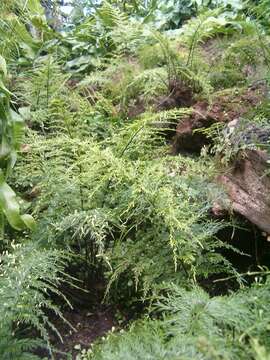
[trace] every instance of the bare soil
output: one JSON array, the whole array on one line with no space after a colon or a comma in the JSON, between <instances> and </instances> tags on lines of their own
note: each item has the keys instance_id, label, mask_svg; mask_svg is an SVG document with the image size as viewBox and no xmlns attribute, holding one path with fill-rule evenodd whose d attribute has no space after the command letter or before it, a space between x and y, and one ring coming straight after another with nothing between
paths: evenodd
<instances>
[{"instance_id":1,"label":"bare soil","mask_svg":"<svg viewBox=\"0 0 270 360\"><path fill-rule=\"evenodd\" d=\"M62 336L64 342L61 342L59 338L54 337L51 342L59 352L55 354L55 358L58 360L76 359L76 355L80 353L82 349L88 349L91 343L92 343L98 338L103 336L114 327L116 327L117 323L114 316L114 312L112 308L102 308L102 307L94 311L93 313L85 309L81 310L80 309L71 311L72 310L64 312L64 316L74 328L73 331L68 324L64 324L62 320L58 320L54 323Z\"/></svg>"}]
</instances>

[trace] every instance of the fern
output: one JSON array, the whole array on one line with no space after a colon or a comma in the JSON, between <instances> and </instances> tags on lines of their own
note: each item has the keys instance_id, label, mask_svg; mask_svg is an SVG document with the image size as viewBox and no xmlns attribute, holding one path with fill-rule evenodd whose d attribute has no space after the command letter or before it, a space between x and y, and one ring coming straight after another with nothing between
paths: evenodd
<instances>
[{"instance_id":1,"label":"fern","mask_svg":"<svg viewBox=\"0 0 270 360\"><path fill-rule=\"evenodd\" d=\"M158 33L154 33L154 37L160 44L163 51L164 57L166 60L167 69L168 77L168 88L170 83L178 80L182 81L184 85L192 89L194 93L202 93L206 95L210 95L211 87L207 80L203 74L204 73L198 74L192 69L192 64L190 64L188 59L186 65L176 54L175 50L173 50L169 41L166 37Z\"/></svg>"},{"instance_id":2,"label":"fern","mask_svg":"<svg viewBox=\"0 0 270 360\"><path fill-rule=\"evenodd\" d=\"M206 190L204 195L195 189L205 188L203 177L209 173L209 164L205 168L200 164L176 158L172 163L165 157L163 161L155 159L157 153L152 154L155 148L164 154L166 148L159 147L163 142L160 133L159 123L172 122L188 113L187 109L177 110L148 115L128 126L109 140L101 144L64 135L46 138L34 135L31 139L31 151L17 168L21 176L17 180L18 185L22 184L40 189L41 193L32 205L34 214L41 218L39 233L44 242L58 246L78 246L82 254L88 258L86 263L107 266L109 287L121 278L128 282L132 279L134 287L144 296L163 279L174 277L186 281L189 277L193 278L222 270L230 272L234 271L221 255L213 254L213 250L222 247L221 243L213 240L213 236L224 225L207 220L208 203ZM178 175L177 166L187 168L188 170ZM163 271L159 266L160 262L165 262ZM149 247L145 248L144 243L147 238ZM199 260L203 252L205 261ZM115 233L119 234L117 238L112 238ZM32 176L29 178L30 167ZM97 222L96 228L92 221ZM156 254L156 260L151 258Z\"/></svg>"},{"instance_id":3,"label":"fern","mask_svg":"<svg viewBox=\"0 0 270 360\"><path fill-rule=\"evenodd\" d=\"M123 27L127 24L128 20L128 19L125 13L121 12L118 7L113 7L109 2L105 1L100 9L97 10L97 16L104 26L110 28L119 27Z\"/></svg>"},{"instance_id":4,"label":"fern","mask_svg":"<svg viewBox=\"0 0 270 360\"><path fill-rule=\"evenodd\" d=\"M145 70L133 78L127 85L123 90L123 94L120 95L123 103L128 103L129 97L133 97L134 98L138 97L142 97L146 104L157 97L163 95L165 95L167 91L166 80L167 75L165 69L161 68L155 68L153 69Z\"/></svg>"},{"instance_id":5,"label":"fern","mask_svg":"<svg viewBox=\"0 0 270 360\"><path fill-rule=\"evenodd\" d=\"M193 67L194 59L196 55L196 50L199 45L221 34L224 35L228 35L240 29L244 32L251 34L255 34L255 29L253 25L247 21L242 21L239 19L234 20L234 15L227 12L224 12L224 8L217 8L215 9L206 11L194 18L190 20L185 24L181 30L181 38L189 47L189 53L187 61L187 66Z\"/></svg>"},{"instance_id":6,"label":"fern","mask_svg":"<svg viewBox=\"0 0 270 360\"><path fill-rule=\"evenodd\" d=\"M37 108L42 109L44 108L47 109L51 100L58 94L62 91L65 84L68 78L68 76L61 73L61 69L52 56L49 55L39 58L34 65L32 70L25 74L27 76L25 80L21 85L21 95L24 100L30 105L31 105L33 110Z\"/></svg>"},{"instance_id":7,"label":"fern","mask_svg":"<svg viewBox=\"0 0 270 360\"><path fill-rule=\"evenodd\" d=\"M54 250L41 250L36 246L30 244L25 246L15 245L15 251L6 253L1 256L0 279L0 289L2 302L0 308L1 319L0 332L0 351L3 358L9 358L13 356L19 359L36 358L27 351L41 344L40 342L23 338L20 331L27 327L35 328L50 352L52 351L50 343L49 329L57 334L61 339L61 336L47 315L46 311L50 310L65 321L64 317L59 309L48 296L53 294L60 297L69 304L66 298L58 289L59 285L63 282L70 282L70 278L67 277L64 272L68 257L65 253Z\"/></svg>"},{"instance_id":8,"label":"fern","mask_svg":"<svg viewBox=\"0 0 270 360\"><path fill-rule=\"evenodd\" d=\"M199 14L173 33L155 31L146 23L154 12L142 23L120 8L117 2L105 1L78 24L54 33L47 29L38 0L1 2L0 31L0 53L7 54L15 79L6 78L7 67L0 57L0 75L12 84L15 96L0 84L3 101L0 111L6 121L1 123L2 151L9 142L11 150L1 158L6 170L15 164L15 151L22 152L10 181L24 200L24 205L37 218L38 223L32 234L24 233L24 238L10 230L3 228L2 235L0 273L1 314L0 337L0 354L5 359L35 359L34 350L40 346L46 346L52 358L51 332L61 337L48 314L54 313L65 321L61 312L51 299L58 298L70 305L61 291L61 284L74 279L64 273L70 258L62 249L76 253L71 266L87 284L102 278L106 286L104 301L125 305L131 314L138 304L149 307L147 316L119 334L110 334L108 339L81 355L87 359L183 359L216 360L265 358L270 348L268 329L269 280L262 274L264 280L248 288L243 288L244 278L223 254L227 250L243 254L219 238L220 231L231 225L226 220L214 220L210 215L214 200L229 202L223 190L216 185L218 170L213 153L232 155L245 146L237 138L226 140L224 129L217 125L204 131L216 144L203 156L170 156L170 139L177 125L192 113L196 123L197 114L181 101L186 93L189 98L187 104L206 99L209 103L217 95L212 86L224 88L246 81L242 67L249 66L260 68L264 78L268 61L268 40L257 23L239 15L233 15L221 8ZM226 296L211 297L198 285L221 273L235 280L241 289ZM208 40L221 41L224 51L214 56L218 64L211 64ZM254 111L258 121L266 120L270 109L264 104ZM20 120L18 113L24 117L28 126L24 139ZM12 200L15 196L1 176L1 184ZM213 69L221 76L232 74L223 81L211 78ZM162 9L175 1L158 5L152 0L153 9ZM30 339L34 328L40 339ZM173 110L158 111L165 105ZM259 40L257 45L249 46L254 39ZM6 100L12 99L12 112ZM164 103L169 98L175 102L168 105ZM207 106L198 102L194 108ZM11 208L20 211L15 202ZM262 55L263 60L257 59L256 54ZM11 58L19 59L17 65ZM134 109L138 115L131 116Z\"/></svg>"},{"instance_id":9,"label":"fern","mask_svg":"<svg viewBox=\"0 0 270 360\"><path fill-rule=\"evenodd\" d=\"M247 288L229 296L211 298L200 288L195 287L190 292L174 285L164 286L163 291L166 290L166 294L157 298L154 310L163 314L159 320L151 320L147 319L139 321L131 326L129 330L120 332L120 334L111 334L104 340L92 346L87 353L82 354L82 359L86 360L93 359L97 360L116 359L180 359L198 359L202 360L213 359L267 359L267 353L270 349L265 324L270 320L266 309L269 298L269 280L264 284L254 285L251 289ZM255 339L260 336L260 347Z\"/></svg>"},{"instance_id":10,"label":"fern","mask_svg":"<svg viewBox=\"0 0 270 360\"><path fill-rule=\"evenodd\" d=\"M8 62L15 63L20 58L19 63L25 65L30 65L29 60L33 60L41 45L40 40L38 28L40 24L43 31L50 32L50 30L46 23L42 6L38 0L24 1L17 0L11 1L2 1L0 5L0 10L2 15L0 21L0 32L1 36L0 43L0 53L7 58Z\"/></svg>"}]
</instances>

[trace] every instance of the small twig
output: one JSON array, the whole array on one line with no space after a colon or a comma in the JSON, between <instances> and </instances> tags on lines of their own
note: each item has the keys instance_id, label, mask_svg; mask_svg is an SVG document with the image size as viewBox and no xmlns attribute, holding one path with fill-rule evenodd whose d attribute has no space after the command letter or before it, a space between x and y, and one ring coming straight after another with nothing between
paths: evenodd
<instances>
[{"instance_id":1,"label":"small twig","mask_svg":"<svg viewBox=\"0 0 270 360\"><path fill-rule=\"evenodd\" d=\"M241 273L239 274L230 276L225 278L219 279L213 281L214 283L226 281L234 278L246 276L255 276L257 275L266 276L270 274L270 271L266 271L264 272L260 271L256 271L254 272Z\"/></svg>"},{"instance_id":2,"label":"small twig","mask_svg":"<svg viewBox=\"0 0 270 360\"><path fill-rule=\"evenodd\" d=\"M180 265L181 263L182 268L184 271L187 278L189 278L189 274L185 266L184 262L180 259L179 258Z\"/></svg>"}]
</instances>

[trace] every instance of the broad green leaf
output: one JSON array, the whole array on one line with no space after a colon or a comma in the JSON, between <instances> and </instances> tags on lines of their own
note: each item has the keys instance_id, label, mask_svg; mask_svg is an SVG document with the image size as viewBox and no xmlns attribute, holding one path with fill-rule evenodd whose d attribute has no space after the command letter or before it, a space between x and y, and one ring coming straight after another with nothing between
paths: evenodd
<instances>
[{"instance_id":1,"label":"broad green leaf","mask_svg":"<svg viewBox=\"0 0 270 360\"><path fill-rule=\"evenodd\" d=\"M24 227L24 223L21 218L20 214L19 205L16 199L16 194L6 182L2 181L0 184L0 203L1 209L12 227L18 230L22 230Z\"/></svg>"},{"instance_id":2,"label":"broad green leaf","mask_svg":"<svg viewBox=\"0 0 270 360\"><path fill-rule=\"evenodd\" d=\"M70 68L75 67L80 67L82 65L86 64L90 64L91 62L91 57L88 55L84 55L67 62L66 65L66 67Z\"/></svg>"},{"instance_id":3,"label":"broad green leaf","mask_svg":"<svg viewBox=\"0 0 270 360\"><path fill-rule=\"evenodd\" d=\"M36 227L36 223L34 219L31 215L27 214L23 214L22 216L21 214L21 218L24 223L26 226L28 228L33 231Z\"/></svg>"},{"instance_id":4,"label":"broad green leaf","mask_svg":"<svg viewBox=\"0 0 270 360\"><path fill-rule=\"evenodd\" d=\"M7 159L10 154L11 150L11 148L5 136L2 136L2 137L0 145L0 161Z\"/></svg>"},{"instance_id":5,"label":"broad green leaf","mask_svg":"<svg viewBox=\"0 0 270 360\"><path fill-rule=\"evenodd\" d=\"M17 201L15 192L12 189L5 181L3 172L0 169L0 207L2 211L6 217L10 225L14 228L18 230L22 230L26 227L33 229L35 221L30 215L26 215L20 216L20 207L18 201Z\"/></svg>"},{"instance_id":6,"label":"broad green leaf","mask_svg":"<svg viewBox=\"0 0 270 360\"><path fill-rule=\"evenodd\" d=\"M5 59L0 55L0 73L3 73L4 77L8 76L7 75L7 67Z\"/></svg>"},{"instance_id":7,"label":"broad green leaf","mask_svg":"<svg viewBox=\"0 0 270 360\"><path fill-rule=\"evenodd\" d=\"M21 144L24 132L24 122L22 117L17 113L11 109L10 111L10 115L12 127L12 136L13 144L15 149L18 150Z\"/></svg>"},{"instance_id":8,"label":"broad green leaf","mask_svg":"<svg viewBox=\"0 0 270 360\"><path fill-rule=\"evenodd\" d=\"M0 78L0 94L1 92L4 93L4 94L9 96L13 94L5 87L5 86L2 80Z\"/></svg>"},{"instance_id":9,"label":"broad green leaf","mask_svg":"<svg viewBox=\"0 0 270 360\"><path fill-rule=\"evenodd\" d=\"M21 107L18 109L19 113L24 120L28 120L32 117L31 116L30 106L26 106L28 107Z\"/></svg>"}]
</instances>

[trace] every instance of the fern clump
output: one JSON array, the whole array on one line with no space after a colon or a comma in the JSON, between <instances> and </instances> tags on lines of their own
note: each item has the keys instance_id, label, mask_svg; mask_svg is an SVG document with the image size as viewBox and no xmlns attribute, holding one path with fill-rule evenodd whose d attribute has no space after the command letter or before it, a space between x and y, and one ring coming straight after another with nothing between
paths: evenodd
<instances>
[{"instance_id":1,"label":"fern clump","mask_svg":"<svg viewBox=\"0 0 270 360\"><path fill-rule=\"evenodd\" d=\"M208 198L213 186L207 180L211 163L197 162L180 157L173 160L165 156L166 146L160 133L159 122L171 121L187 114L188 110L181 109L143 117L130 125L126 125L120 132L104 142L99 142L67 136L63 128L56 130L63 133L57 139L49 135L47 139L32 132L29 137L31 151L25 155L17 167L17 185L39 189L39 193L32 203L32 211L40 220L39 230L33 235L51 246L79 249L89 265L105 270L109 288L120 295L126 293L122 287L115 288L116 283L129 284L132 293L137 290L143 298L161 282L173 278L178 282L186 283L191 279L206 277L211 273L223 271L234 272L233 268L220 254L212 252L224 246L214 235L226 224L215 222L208 218L208 212L211 206ZM158 152L164 156L163 160L157 157ZM164 268L159 267L164 262Z\"/></svg>"},{"instance_id":2,"label":"fern clump","mask_svg":"<svg viewBox=\"0 0 270 360\"><path fill-rule=\"evenodd\" d=\"M102 96L110 100L115 107L119 111L120 115L125 115L135 102L140 102L144 105L143 110L153 104L158 96L166 95L168 91L167 84L168 75L165 67L155 67L147 69L143 69L135 57L134 59L125 60L119 61L117 65L113 62L103 71L99 71L86 78L80 85L82 89L87 89L87 85L95 89L96 88ZM92 97L99 96L95 90Z\"/></svg>"},{"instance_id":3,"label":"fern clump","mask_svg":"<svg viewBox=\"0 0 270 360\"><path fill-rule=\"evenodd\" d=\"M134 324L126 331L122 331L118 334L111 334L104 340L96 344L87 352L82 355L82 359L105 359L171 359L247 359L257 359L254 347L254 339L260 337L260 344L269 350L269 344L266 324L269 320L268 312L266 308L269 298L269 280L264 284L257 284L250 289L246 288L228 296L211 298L200 288L196 287L189 291L174 285L170 285L166 288L167 294L158 297L154 309L155 313L162 312L162 318L154 320L145 319Z\"/></svg>"},{"instance_id":4,"label":"fern clump","mask_svg":"<svg viewBox=\"0 0 270 360\"><path fill-rule=\"evenodd\" d=\"M256 38L252 37L244 37L235 42L231 44L227 50L224 55L224 61L232 66L236 66L240 71L246 64L253 66L257 65L260 60L260 55L261 49L259 44L256 44Z\"/></svg>"},{"instance_id":5,"label":"fern clump","mask_svg":"<svg viewBox=\"0 0 270 360\"><path fill-rule=\"evenodd\" d=\"M158 44L146 44L139 48L138 51L138 55L140 64L146 69L149 69L157 67L161 67L165 65L166 64L163 52L160 45Z\"/></svg>"},{"instance_id":6,"label":"fern clump","mask_svg":"<svg viewBox=\"0 0 270 360\"><path fill-rule=\"evenodd\" d=\"M65 74L63 74L59 65L53 56L49 55L40 58L34 63L32 69L28 71L24 74L23 82L19 86L19 90L22 89L19 93L21 96L23 101L32 106L32 110L39 109L43 109L48 107L51 100L58 94L63 90L63 87L69 76Z\"/></svg>"},{"instance_id":7,"label":"fern clump","mask_svg":"<svg viewBox=\"0 0 270 360\"><path fill-rule=\"evenodd\" d=\"M226 50L223 56L222 63L226 70L232 72L238 72L239 76L242 76L242 81L244 84L244 80L252 81L260 79L261 75L263 77L267 67L268 61L268 56L264 49L267 47L267 43L261 42L257 35L255 36L248 36L242 37L236 41L231 44Z\"/></svg>"},{"instance_id":8,"label":"fern clump","mask_svg":"<svg viewBox=\"0 0 270 360\"><path fill-rule=\"evenodd\" d=\"M0 353L3 359L36 359L35 348L45 346L49 357L53 358L52 334L62 337L52 322L51 313L65 320L54 299L61 304L70 304L61 291L78 276L86 288L101 302L127 310L131 318L142 309L147 315L116 334L111 333L106 340L98 342L81 354L81 359L154 359L196 359L201 360L262 359L270 349L268 329L269 280L265 271L248 289L243 287L245 276L238 273L228 255L234 252L240 257L244 253L226 241L227 228L233 223L233 214L218 214L215 205L225 203L230 209L230 200L217 180L222 165L226 165L245 149L268 150L269 106L266 96L268 89L269 56L267 30L256 23L256 12L247 17L231 7L217 1L200 7L185 0L139 2L135 1L81 1L74 4L75 11L65 17L60 16L63 6L57 2L13 0L0 4L0 53L7 55L8 63L0 56L1 93L0 108L2 141L0 147L2 158L0 210L1 249L0 260L0 292L1 296ZM194 131L200 131L205 139L210 137L209 146L198 153L172 155L172 143L176 143L174 137L186 137L192 144ZM33 218L21 214L14 194L6 179L22 198L21 204L35 217L37 224L20 233L22 222ZM230 279L238 290L230 293L227 287L212 285ZM49 27L42 6L47 3L46 14L53 18ZM247 106L253 110L245 114L247 121L239 118ZM256 239L256 262L260 240L267 249L266 241ZM10 221L14 211L19 217L19 223ZM185 18L189 19L181 28L175 29ZM211 289L212 298L200 285ZM80 300L68 289L74 302ZM247 88L250 82L266 79ZM12 71L13 77L8 76L7 69ZM85 295L87 306L91 300ZM72 270L72 277L65 273ZM23 119L26 126L23 134Z\"/></svg>"},{"instance_id":9,"label":"fern clump","mask_svg":"<svg viewBox=\"0 0 270 360\"><path fill-rule=\"evenodd\" d=\"M210 82L214 89L216 90L220 90L225 89L230 87L243 86L246 82L246 77L242 73L235 69L220 66L220 68L216 68L209 76Z\"/></svg>"},{"instance_id":10,"label":"fern clump","mask_svg":"<svg viewBox=\"0 0 270 360\"><path fill-rule=\"evenodd\" d=\"M51 352L49 329L54 332L61 338L61 336L47 315L49 310L61 318L65 321L64 317L59 309L49 297L53 295L60 297L69 305L68 301L58 288L62 282L70 282L71 278L65 275L65 268L69 257L63 252L55 250L43 250L32 244L22 246L14 245L14 250L2 254L0 266L0 290L2 302L0 308L1 319L0 332L0 352L3 359L8 359L12 358L21 359L34 359L38 358L29 352L38 346L46 347ZM42 341L27 339L25 335L30 330L36 330Z\"/></svg>"}]
</instances>

